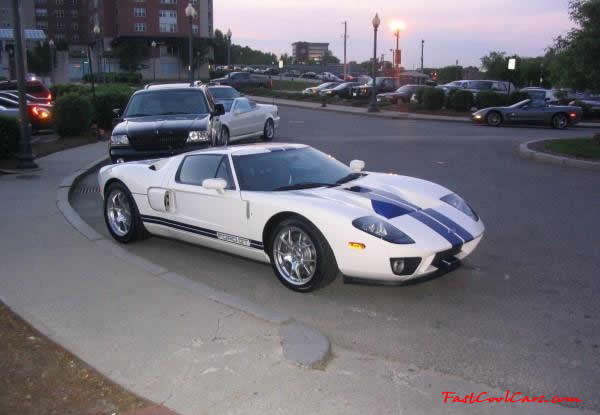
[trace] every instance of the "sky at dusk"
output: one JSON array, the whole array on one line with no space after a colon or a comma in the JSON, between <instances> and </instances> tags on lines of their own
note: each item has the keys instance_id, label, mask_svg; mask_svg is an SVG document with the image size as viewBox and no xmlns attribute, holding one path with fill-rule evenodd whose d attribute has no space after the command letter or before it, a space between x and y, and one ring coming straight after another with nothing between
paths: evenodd
<instances>
[{"instance_id":1,"label":"sky at dusk","mask_svg":"<svg viewBox=\"0 0 600 415\"><path fill-rule=\"evenodd\" d=\"M420 66L420 40L425 39L425 66L435 67L454 64L458 58L459 64L480 66L480 58L493 49L526 56L535 56L543 54L545 49L557 35L567 32L573 26L568 16L568 0L435 0L226 0L214 2L214 26L225 32L229 26L234 34L231 42L278 54L287 53L291 55L291 44L296 41L328 42L334 55L343 60L343 20L348 21L348 60L363 61L372 57L373 41L372 17L378 12L382 21L378 37L378 56L385 52L387 61L392 59L390 49L395 47L395 39L388 27L391 20L398 19L403 20L408 28L401 34L400 47L403 52L403 65L409 69Z\"/></svg>"}]
</instances>

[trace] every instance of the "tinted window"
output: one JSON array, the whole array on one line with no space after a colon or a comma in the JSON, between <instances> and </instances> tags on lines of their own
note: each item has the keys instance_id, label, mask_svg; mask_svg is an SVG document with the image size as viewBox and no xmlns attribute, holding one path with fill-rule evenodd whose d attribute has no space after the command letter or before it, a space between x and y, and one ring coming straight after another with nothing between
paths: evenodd
<instances>
[{"instance_id":1,"label":"tinted window","mask_svg":"<svg viewBox=\"0 0 600 415\"><path fill-rule=\"evenodd\" d=\"M19 107L19 103L16 101L0 97L0 105L1 105L7 108L17 108Z\"/></svg>"},{"instance_id":2,"label":"tinted window","mask_svg":"<svg viewBox=\"0 0 600 415\"><path fill-rule=\"evenodd\" d=\"M208 113L207 104L203 93L199 90L189 89L191 90L165 90L150 92L146 92L135 95L131 98L124 117L152 116L161 115L186 114L203 114Z\"/></svg>"},{"instance_id":3,"label":"tinted window","mask_svg":"<svg viewBox=\"0 0 600 415\"><path fill-rule=\"evenodd\" d=\"M240 94L237 90L233 88L228 88L217 87L213 88L209 88L210 91L214 98L218 100L223 99L234 99L240 96Z\"/></svg>"},{"instance_id":4,"label":"tinted window","mask_svg":"<svg viewBox=\"0 0 600 415\"><path fill-rule=\"evenodd\" d=\"M250 104L248 100L244 98L240 99L238 99L235 108L235 110L240 111L249 111L251 108Z\"/></svg>"},{"instance_id":5,"label":"tinted window","mask_svg":"<svg viewBox=\"0 0 600 415\"><path fill-rule=\"evenodd\" d=\"M234 185L231 174L227 156L212 154L194 155L185 157L180 168L176 178L177 182L181 183L201 186L204 179L217 178L221 178L227 181L227 189L234 189Z\"/></svg>"},{"instance_id":6,"label":"tinted window","mask_svg":"<svg viewBox=\"0 0 600 415\"><path fill-rule=\"evenodd\" d=\"M478 81L473 81L469 83L468 88L482 90L491 90L493 85L492 82Z\"/></svg>"},{"instance_id":7,"label":"tinted window","mask_svg":"<svg viewBox=\"0 0 600 415\"><path fill-rule=\"evenodd\" d=\"M272 151L266 153L237 156L233 156L233 160L241 190L256 191L272 191L278 188L303 183L334 183L352 172L346 165L312 148L302 148L300 149Z\"/></svg>"}]
</instances>

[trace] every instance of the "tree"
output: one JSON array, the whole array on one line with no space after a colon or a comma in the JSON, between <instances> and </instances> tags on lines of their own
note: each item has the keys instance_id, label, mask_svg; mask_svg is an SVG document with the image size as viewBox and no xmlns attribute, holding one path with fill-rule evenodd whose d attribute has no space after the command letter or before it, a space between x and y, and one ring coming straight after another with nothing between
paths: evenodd
<instances>
[{"instance_id":1,"label":"tree","mask_svg":"<svg viewBox=\"0 0 600 415\"><path fill-rule=\"evenodd\" d=\"M119 59L120 67L130 72L134 72L140 69L141 63L150 56L150 47L147 40L141 39L125 39L113 46L114 55Z\"/></svg>"},{"instance_id":2,"label":"tree","mask_svg":"<svg viewBox=\"0 0 600 415\"><path fill-rule=\"evenodd\" d=\"M600 48L600 0L571 0L569 4L569 13L571 18L577 26L569 31L567 35L556 38L554 45L547 50L546 58L548 62L551 80L556 86L568 87L579 90L590 90L596 92L600 91Z\"/></svg>"},{"instance_id":3,"label":"tree","mask_svg":"<svg viewBox=\"0 0 600 415\"><path fill-rule=\"evenodd\" d=\"M36 74L50 74L50 49L48 44L44 43L42 46L38 45L32 50L27 50L27 57L28 67L30 71Z\"/></svg>"}]
</instances>

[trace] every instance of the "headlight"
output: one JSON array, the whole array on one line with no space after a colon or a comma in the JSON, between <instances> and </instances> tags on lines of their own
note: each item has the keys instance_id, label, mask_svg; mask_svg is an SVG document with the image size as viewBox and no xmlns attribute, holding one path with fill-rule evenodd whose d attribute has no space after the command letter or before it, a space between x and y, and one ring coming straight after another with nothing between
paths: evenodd
<instances>
[{"instance_id":1,"label":"headlight","mask_svg":"<svg viewBox=\"0 0 600 415\"><path fill-rule=\"evenodd\" d=\"M456 194L450 194L440 199L449 204L465 214L470 217L475 221L478 221L479 219L478 215L475 212L469 205L466 201Z\"/></svg>"},{"instance_id":2,"label":"headlight","mask_svg":"<svg viewBox=\"0 0 600 415\"><path fill-rule=\"evenodd\" d=\"M411 244L415 242L408 236L390 224L381 219L374 216L366 216L354 220L352 223L354 227L371 235L391 243L398 244Z\"/></svg>"},{"instance_id":3,"label":"headlight","mask_svg":"<svg viewBox=\"0 0 600 415\"><path fill-rule=\"evenodd\" d=\"M113 146L127 146L130 144L127 135L122 134L120 135L111 135L110 141L110 145Z\"/></svg>"},{"instance_id":4,"label":"headlight","mask_svg":"<svg viewBox=\"0 0 600 415\"><path fill-rule=\"evenodd\" d=\"M205 142L209 141L209 136L207 131L190 131L186 142L190 143Z\"/></svg>"}]
</instances>

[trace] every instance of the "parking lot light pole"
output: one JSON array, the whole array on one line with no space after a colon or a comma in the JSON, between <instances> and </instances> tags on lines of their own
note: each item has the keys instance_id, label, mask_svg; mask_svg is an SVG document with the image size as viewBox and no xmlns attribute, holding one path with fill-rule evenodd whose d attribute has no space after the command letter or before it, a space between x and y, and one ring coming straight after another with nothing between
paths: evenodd
<instances>
[{"instance_id":1,"label":"parking lot light pole","mask_svg":"<svg viewBox=\"0 0 600 415\"><path fill-rule=\"evenodd\" d=\"M52 87L55 83L54 78L54 50L55 44L53 40L54 39L50 39L48 43L49 47L50 68L50 76Z\"/></svg>"},{"instance_id":2,"label":"parking lot light pole","mask_svg":"<svg viewBox=\"0 0 600 415\"><path fill-rule=\"evenodd\" d=\"M157 43L154 41L152 41L151 45L153 53L152 52L153 66L153 81L156 81L156 52L155 54Z\"/></svg>"},{"instance_id":3,"label":"parking lot light pole","mask_svg":"<svg viewBox=\"0 0 600 415\"><path fill-rule=\"evenodd\" d=\"M228 29L227 34L227 66L229 70L230 62L230 54L231 42L232 34L231 29Z\"/></svg>"},{"instance_id":4,"label":"parking lot light pole","mask_svg":"<svg viewBox=\"0 0 600 415\"><path fill-rule=\"evenodd\" d=\"M193 82L192 62L193 58L193 27L192 29L193 20L197 14L196 10L190 2L185 10L185 14L188 18L189 24L189 79L190 83Z\"/></svg>"},{"instance_id":5,"label":"parking lot light pole","mask_svg":"<svg viewBox=\"0 0 600 415\"><path fill-rule=\"evenodd\" d=\"M22 38L23 36L20 14L20 0L13 0L12 3L13 8L14 34L16 58L17 86L18 84L19 100L20 136L17 169L34 169L38 167L35 162L32 150L30 136L29 119L27 113L27 108L26 89L24 68L25 64Z\"/></svg>"},{"instance_id":6,"label":"parking lot light pole","mask_svg":"<svg viewBox=\"0 0 600 415\"><path fill-rule=\"evenodd\" d=\"M372 21L374 32L374 46L373 53L372 76L372 89L370 102L368 108L368 112L378 112L376 97L377 93L376 77L377 71L377 34L378 28L380 24L380 19L377 13Z\"/></svg>"}]
</instances>

